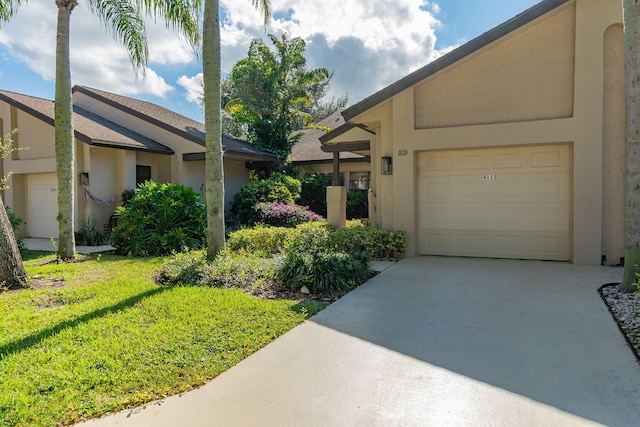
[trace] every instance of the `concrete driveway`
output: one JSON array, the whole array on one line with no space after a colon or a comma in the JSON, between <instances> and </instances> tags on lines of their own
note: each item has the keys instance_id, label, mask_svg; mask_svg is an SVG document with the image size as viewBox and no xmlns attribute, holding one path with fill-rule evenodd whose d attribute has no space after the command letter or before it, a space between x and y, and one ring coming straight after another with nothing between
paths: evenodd
<instances>
[{"instance_id":1,"label":"concrete driveway","mask_svg":"<svg viewBox=\"0 0 640 427\"><path fill-rule=\"evenodd\" d=\"M558 426L587 425L636 426L640 421L640 367L596 291L602 284L621 280L620 268L575 266L569 264L504 260L421 257L402 260L303 324L197 390L85 424L92 426L451 426L471 425L522 426Z\"/></svg>"}]
</instances>

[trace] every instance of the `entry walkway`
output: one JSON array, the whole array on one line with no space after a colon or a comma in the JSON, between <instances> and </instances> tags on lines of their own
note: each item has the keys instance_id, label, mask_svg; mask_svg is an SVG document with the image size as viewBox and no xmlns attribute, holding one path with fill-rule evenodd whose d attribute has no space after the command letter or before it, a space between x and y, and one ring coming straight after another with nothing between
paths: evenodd
<instances>
[{"instance_id":1,"label":"entry walkway","mask_svg":"<svg viewBox=\"0 0 640 427\"><path fill-rule=\"evenodd\" d=\"M633 426L640 420L640 367L596 291L602 284L621 280L621 268L576 266L568 264L502 260L420 257L400 261L303 324L197 390L86 423L89 427L108 426L411 426L581 426L586 425Z\"/></svg>"}]
</instances>

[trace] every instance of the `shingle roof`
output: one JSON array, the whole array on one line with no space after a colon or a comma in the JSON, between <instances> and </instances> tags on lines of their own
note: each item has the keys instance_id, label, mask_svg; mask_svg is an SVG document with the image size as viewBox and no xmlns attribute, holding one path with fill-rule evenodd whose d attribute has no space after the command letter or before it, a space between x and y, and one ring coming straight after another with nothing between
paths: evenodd
<instances>
[{"instance_id":1,"label":"shingle roof","mask_svg":"<svg viewBox=\"0 0 640 427\"><path fill-rule=\"evenodd\" d=\"M177 113L155 104L84 86L74 86L73 91L81 93L155 125L200 145L205 146L205 131L204 124ZM222 135L222 143L224 150L229 153L273 160L276 156L258 149L246 142L231 137L227 135Z\"/></svg>"},{"instance_id":2,"label":"shingle roof","mask_svg":"<svg viewBox=\"0 0 640 427\"><path fill-rule=\"evenodd\" d=\"M90 145L125 149L167 154L172 154L173 150L151 139L116 124L76 106L73 107L73 119L75 135L78 139ZM16 93L8 91L0 90L0 99L33 116L53 126L54 122L54 101Z\"/></svg>"},{"instance_id":3,"label":"shingle roof","mask_svg":"<svg viewBox=\"0 0 640 427\"><path fill-rule=\"evenodd\" d=\"M324 152L320 149L322 145L320 139L324 135L328 132L320 129L309 129L302 131L295 132L304 134L294 146L292 150L292 158L294 162L307 162L330 161L333 159L333 153ZM336 112L323 120L318 124L333 129L338 128L346 123L340 112ZM340 152L340 159L365 159L365 156L349 152Z\"/></svg>"},{"instance_id":4,"label":"shingle roof","mask_svg":"<svg viewBox=\"0 0 640 427\"><path fill-rule=\"evenodd\" d=\"M381 90L344 110L342 114L347 122L362 113L443 69L516 30L571 0L543 0L520 14L463 45Z\"/></svg>"}]
</instances>

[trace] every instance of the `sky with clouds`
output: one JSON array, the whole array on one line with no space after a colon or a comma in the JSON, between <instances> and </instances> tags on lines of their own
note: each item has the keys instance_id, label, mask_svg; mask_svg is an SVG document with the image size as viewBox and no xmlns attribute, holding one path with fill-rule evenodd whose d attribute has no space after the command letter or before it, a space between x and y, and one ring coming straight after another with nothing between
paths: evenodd
<instances>
[{"instance_id":1,"label":"sky with clouds","mask_svg":"<svg viewBox=\"0 0 640 427\"><path fill-rule=\"evenodd\" d=\"M331 90L334 95L348 94L350 104L361 100L440 56L532 6L540 0L415 0L271 0L273 17L266 29L259 13L252 9L250 0L220 0L221 18L222 70L227 73L236 62L246 56L252 38L264 38L268 32L279 37L285 31L289 37L301 37L307 42L307 63L309 68L324 67L333 72ZM156 103L202 122L203 112L197 101L201 85L201 62L189 45L159 24L151 22L147 24L150 59L145 79L136 77L125 50L116 43L81 0L71 16L71 44L72 84L84 85ZM56 6L52 1L30 0L11 21L0 28L0 89L53 99L54 90Z\"/></svg>"}]
</instances>

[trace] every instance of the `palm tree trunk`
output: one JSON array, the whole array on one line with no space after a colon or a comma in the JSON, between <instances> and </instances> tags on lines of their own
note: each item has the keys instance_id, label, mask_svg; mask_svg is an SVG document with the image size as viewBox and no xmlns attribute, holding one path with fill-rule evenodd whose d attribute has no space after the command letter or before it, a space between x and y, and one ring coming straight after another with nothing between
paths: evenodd
<instances>
[{"instance_id":1,"label":"palm tree trunk","mask_svg":"<svg viewBox=\"0 0 640 427\"><path fill-rule=\"evenodd\" d=\"M208 228L207 239L207 258L212 261L220 250L224 250L225 246L224 190L223 154L221 140L221 92L220 88L221 70L219 11L219 0L205 0L203 26L203 72L205 111L206 153L205 167L206 173L206 197Z\"/></svg>"},{"instance_id":2,"label":"palm tree trunk","mask_svg":"<svg viewBox=\"0 0 640 427\"><path fill-rule=\"evenodd\" d=\"M0 292L3 288L14 289L27 287L27 275L22 262L19 249L16 242L14 233L7 214L1 196L0 198Z\"/></svg>"},{"instance_id":3,"label":"palm tree trunk","mask_svg":"<svg viewBox=\"0 0 640 427\"><path fill-rule=\"evenodd\" d=\"M58 214L59 232L58 255L63 260L75 259L74 214L74 166L75 161L74 134L72 119L72 111L69 41L70 18L72 10L77 4L77 0L57 0L58 12L56 48L56 72L55 95L55 144L56 166L58 186Z\"/></svg>"}]
</instances>

